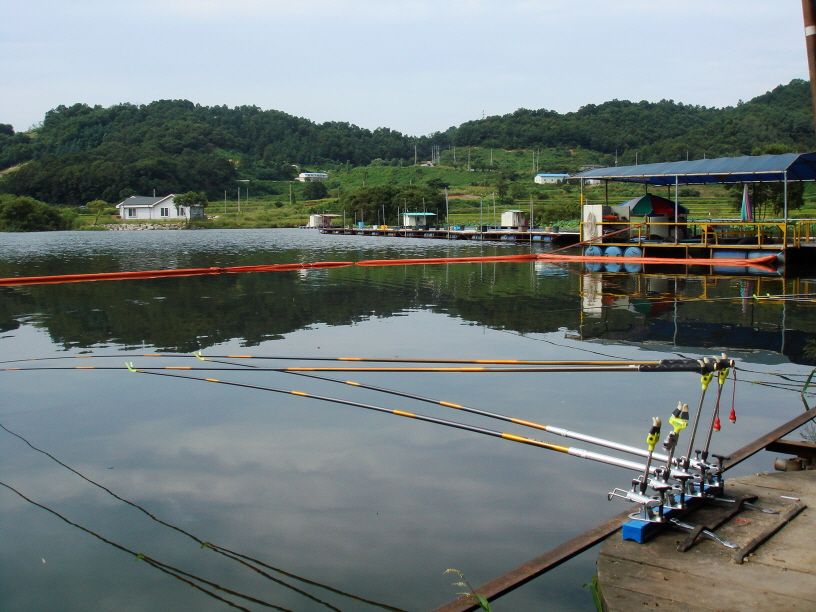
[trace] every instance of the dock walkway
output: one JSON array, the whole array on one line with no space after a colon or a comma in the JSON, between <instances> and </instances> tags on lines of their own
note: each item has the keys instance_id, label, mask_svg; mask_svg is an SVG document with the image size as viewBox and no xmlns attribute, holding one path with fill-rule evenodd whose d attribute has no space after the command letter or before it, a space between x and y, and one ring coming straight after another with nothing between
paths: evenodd
<instances>
[{"instance_id":1,"label":"dock walkway","mask_svg":"<svg viewBox=\"0 0 816 612\"><path fill-rule=\"evenodd\" d=\"M327 234L369 236L375 236L453 240L518 242L520 243L543 242L568 245L578 242L578 233L567 231L545 231L541 230L521 231L507 229L461 230L438 228L380 227L353 228L349 227L325 227L320 229L320 233Z\"/></svg>"},{"instance_id":2,"label":"dock walkway","mask_svg":"<svg viewBox=\"0 0 816 612\"><path fill-rule=\"evenodd\" d=\"M736 552L710 540L701 540L685 553L677 551L678 545L686 540L687 533L668 529L644 545L613 536L603 543L598 560L598 581L605 609L609 612L634 612L659 609L665 612L744 612L758 610L769 612L811 611L816 609L816 470L797 472L771 473L726 480L726 496L757 495L760 507L780 511L778 515L767 514L747 508L716 530L717 535L743 548L776 526L785 525L739 564L734 562ZM708 523L715 509L706 507L686 516L683 521L693 524ZM786 523L782 522L785 514L795 512L802 504L807 506Z\"/></svg>"}]
</instances>

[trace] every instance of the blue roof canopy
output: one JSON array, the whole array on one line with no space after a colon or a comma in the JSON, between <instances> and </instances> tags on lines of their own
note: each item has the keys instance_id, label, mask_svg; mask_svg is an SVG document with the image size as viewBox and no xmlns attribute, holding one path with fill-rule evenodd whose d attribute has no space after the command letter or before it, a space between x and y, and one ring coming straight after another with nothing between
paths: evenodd
<instances>
[{"instance_id":1,"label":"blue roof canopy","mask_svg":"<svg viewBox=\"0 0 816 612\"><path fill-rule=\"evenodd\" d=\"M747 156L660 163L592 169L572 176L570 178L613 180L614 181L644 183L655 185L743 183L758 182L807 181L816 181L816 153L788 153L777 155Z\"/></svg>"}]
</instances>

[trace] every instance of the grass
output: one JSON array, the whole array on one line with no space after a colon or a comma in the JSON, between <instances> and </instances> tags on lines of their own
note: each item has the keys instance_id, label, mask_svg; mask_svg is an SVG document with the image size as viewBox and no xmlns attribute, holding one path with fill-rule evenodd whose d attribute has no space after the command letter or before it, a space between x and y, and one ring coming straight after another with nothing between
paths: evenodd
<instances>
[{"instance_id":1,"label":"grass","mask_svg":"<svg viewBox=\"0 0 816 612\"><path fill-rule=\"evenodd\" d=\"M493 224L493 197L503 182L511 198L496 204L495 221L499 220L502 211L512 208L529 211L532 197L536 226L557 225L561 227L577 227L579 212L579 185L542 185L534 184L533 151L492 149L493 165L489 165L491 150L472 147L470 171L467 166L467 148L457 148L455 166L452 151L442 151L440 165L435 167L382 165L381 161L365 167L340 167L329 172L329 197L323 200L303 201L304 183L250 180L251 201L240 204L240 213L236 201L212 201L206 209L207 219L193 221L197 227L228 228L294 227L307 224L310 213L340 212L338 202L340 195L364 186L385 185L426 185L435 179L449 186L449 225L464 225ZM734 217L738 215L731 202L731 194L719 185L693 187L700 193L699 197L680 197L679 202L690 210L689 219ZM619 204L646 192L643 185L611 183L607 185L585 186L584 193L587 203ZM573 166L594 161L585 150L560 150L540 151L538 172L558 172L565 163ZM805 184L805 206L789 215L798 218L816 218L816 184ZM673 199L673 190L651 187L650 192ZM84 226L93 225L93 215L80 214L80 223ZM102 215L98 223L119 223L121 219Z\"/></svg>"}]
</instances>

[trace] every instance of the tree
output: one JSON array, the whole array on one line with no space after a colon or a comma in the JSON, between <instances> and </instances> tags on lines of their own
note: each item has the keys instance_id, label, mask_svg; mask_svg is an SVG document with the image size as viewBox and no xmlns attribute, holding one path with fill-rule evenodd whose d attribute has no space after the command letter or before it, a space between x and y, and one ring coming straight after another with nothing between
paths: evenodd
<instances>
[{"instance_id":1,"label":"tree","mask_svg":"<svg viewBox=\"0 0 816 612\"><path fill-rule=\"evenodd\" d=\"M307 183L302 193L304 200L314 200L326 198L329 192L325 184L320 181L311 181Z\"/></svg>"},{"instance_id":2,"label":"tree","mask_svg":"<svg viewBox=\"0 0 816 612\"><path fill-rule=\"evenodd\" d=\"M191 210L190 217L192 219L192 207L199 207L204 208L208 205L207 195L203 192L198 192L190 191L180 195L174 196L173 201L176 208L179 214L183 214L183 207L187 207Z\"/></svg>"},{"instance_id":3,"label":"tree","mask_svg":"<svg viewBox=\"0 0 816 612\"><path fill-rule=\"evenodd\" d=\"M7 195L0 197L0 231L22 232L37 231L50 231L67 229L70 221L61 214L59 209L29 197L18 197Z\"/></svg>"},{"instance_id":4,"label":"tree","mask_svg":"<svg viewBox=\"0 0 816 612\"><path fill-rule=\"evenodd\" d=\"M95 214L95 217L93 225L97 225L98 218L108 205L108 203L103 200L99 199L95 199L87 203L86 206L91 212Z\"/></svg>"}]
</instances>

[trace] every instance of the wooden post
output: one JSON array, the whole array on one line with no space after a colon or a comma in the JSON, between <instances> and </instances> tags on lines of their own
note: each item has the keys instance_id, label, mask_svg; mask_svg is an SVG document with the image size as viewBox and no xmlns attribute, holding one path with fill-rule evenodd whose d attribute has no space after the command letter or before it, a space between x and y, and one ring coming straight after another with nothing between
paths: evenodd
<instances>
[{"instance_id":1,"label":"wooden post","mask_svg":"<svg viewBox=\"0 0 816 612\"><path fill-rule=\"evenodd\" d=\"M814 129L816 134L816 2L813 0L802 0L804 23L805 34L812 102L814 110Z\"/></svg>"}]
</instances>

